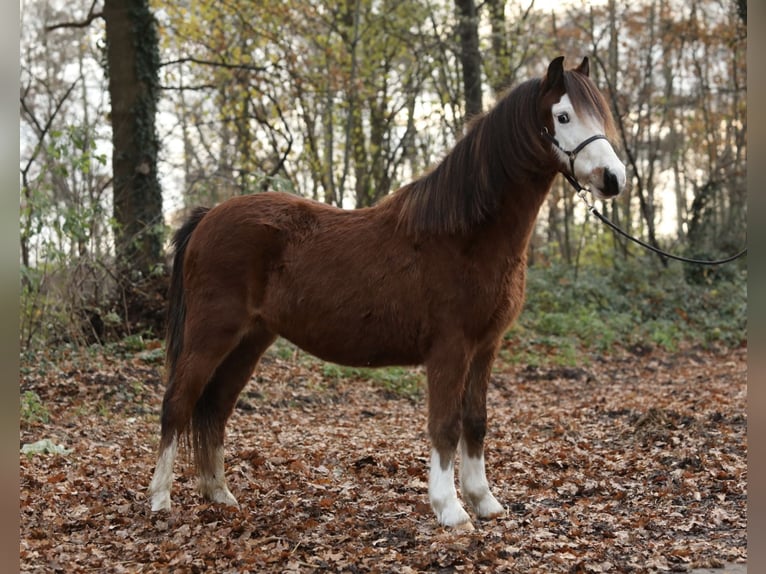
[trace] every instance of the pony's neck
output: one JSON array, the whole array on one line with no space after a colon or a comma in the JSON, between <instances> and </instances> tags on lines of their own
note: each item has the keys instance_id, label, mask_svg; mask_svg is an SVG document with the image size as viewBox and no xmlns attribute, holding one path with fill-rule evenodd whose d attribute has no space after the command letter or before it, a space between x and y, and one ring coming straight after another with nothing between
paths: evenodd
<instances>
[{"instance_id":1,"label":"pony's neck","mask_svg":"<svg viewBox=\"0 0 766 574\"><path fill-rule=\"evenodd\" d=\"M537 178L526 180L522 183L516 183L509 187L493 223L488 229L492 229L491 235L496 237L516 253L525 253L541 207L547 197L555 176L555 172ZM482 233L477 228L476 233Z\"/></svg>"},{"instance_id":2,"label":"pony's neck","mask_svg":"<svg viewBox=\"0 0 766 574\"><path fill-rule=\"evenodd\" d=\"M397 194L401 200L399 222L409 234L470 235L500 219L516 219L516 226L528 227L527 218L534 220L555 174L549 151L540 138L537 111L539 80L531 80L519 86L499 101L497 105L470 125L465 135L433 170L401 189Z\"/></svg>"}]
</instances>

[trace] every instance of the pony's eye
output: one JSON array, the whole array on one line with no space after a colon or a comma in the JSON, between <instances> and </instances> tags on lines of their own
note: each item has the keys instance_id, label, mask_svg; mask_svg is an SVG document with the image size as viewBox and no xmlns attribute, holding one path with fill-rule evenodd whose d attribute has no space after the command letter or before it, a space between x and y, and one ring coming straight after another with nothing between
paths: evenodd
<instances>
[{"instance_id":1,"label":"pony's eye","mask_svg":"<svg viewBox=\"0 0 766 574\"><path fill-rule=\"evenodd\" d=\"M559 123L564 124L568 123L570 120L569 115L566 113L561 113L557 115L557 119Z\"/></svg>"}]
</instances>

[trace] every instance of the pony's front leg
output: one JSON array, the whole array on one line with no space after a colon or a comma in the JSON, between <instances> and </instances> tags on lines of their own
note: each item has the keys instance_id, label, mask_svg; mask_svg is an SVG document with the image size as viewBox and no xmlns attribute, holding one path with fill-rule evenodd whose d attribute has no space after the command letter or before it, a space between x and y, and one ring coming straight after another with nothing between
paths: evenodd
<instances>
[{"instance_id":1,"label":"pony's front leg","mask_svg":"<svg viewBox=\"0 0 766 574\"><path fill-rule=\"evenodd\" d=\"M429 495L431 506L440 524L449 527L473 528L470 518L458 500L454 477L455 456L461 428L460 411L460 399L468 365L455 365L454 357L444 356L427 364L428 390L428 427L432 445L429 473Z\"/></svg>"},{"instance_id":2,"label":"pony's front leg","mask_svg":"<svg viewBox=\"0 0 766 574\"><path fill-rule=\"evenodd\" d=\"M469 370L463 401L460 474L461 491L464 498L480 518L491 518L504 515L505 511L503 507L490 491L485 469L484 446L487 422L486 398L492 363L495 356L495 350L483 354L479 353L474 359Z\"/></svg>"},{"instance_id":3,"label":"pony's front leg","mask_svg":"<svg viewBox=\"0 0 766 574\"><path fill-rule=\"evenodd\" d=\"M454 466L454 454L446 455L433 448L431 454L431 459L429 473L429 497L431 505L439 523L444 526L472 529L473 527L469 516L462 506L457 497L457 492L455 487Z\"/></svg>"},{"instance_id":4,"label":"pony's front leg","mask_svg":"<svg viewBox=\"0 0 766 574\"><path fill-rule=\"evenodd\" d=\"M490 491L485 469L485 460L483 454L472 454L468 449L465 442L461 441L461 453L460 476L461 491L465 499L479 518L493 518L505 515L505 509Z\"/></svg>"}]
</instances>

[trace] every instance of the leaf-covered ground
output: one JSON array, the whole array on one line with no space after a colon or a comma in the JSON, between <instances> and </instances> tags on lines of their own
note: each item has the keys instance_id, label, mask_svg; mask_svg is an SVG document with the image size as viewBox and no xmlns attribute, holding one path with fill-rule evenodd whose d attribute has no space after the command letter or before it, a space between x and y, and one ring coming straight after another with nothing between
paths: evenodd
<instances>
[{"instance_id":1,"label":"leaf-covered ground","mask_svg":"<svg viewBox=\"0 0 766 574\"><path fill-rule=\"evenodd\" d=\"M506 518L477 522L474 532L453 532L437 526L427 502L428 441L425 431L425 398L356 372L334 370L304 355L270 352L243 395L228 427L227 466L229 485L242 507L238 510L203 503L195 493L195 480L188 464L178 460L171 513L149 513L146 489L155 463L162 386L157 349L120 357L113 353L74 354L51 363L40 357L24 360L22 372L22 419L20 447L46 438L69 452L20 455L21 570L27 572L316 572L680 572L746 561L746 350L625 353L588 358L577 368L498 365L491 384L488 474L496 496L508 506Z\"/></svg>"}]
</instances>

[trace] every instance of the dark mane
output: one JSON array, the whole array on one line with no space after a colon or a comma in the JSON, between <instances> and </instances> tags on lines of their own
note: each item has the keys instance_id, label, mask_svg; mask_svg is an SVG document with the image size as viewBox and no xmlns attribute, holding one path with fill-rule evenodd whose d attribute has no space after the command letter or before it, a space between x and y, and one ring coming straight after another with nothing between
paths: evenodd
<instances>
[{"instance_id":1,"label":"dark mane","mask_svg":"<svg viewBox=\"0 0 766 574\"><path fill-rule=\"evenodd\" d=\"M540 127L537 108L541 79L534 79L521 84L507 94L488 112L475 118L469 125L464 136L434 169L396 192L402 199L399 221L407 233L417 234L422 232L441 234L464 233L487 219L497 209L502 197L510 185L527 176L525 170L538 163L541 170L545 168L538 159L547 155L539 134Z\"/></svg>"},{"instance_id":2,"label":"dark mane","mask_svg":"<svg viewBox=\"0 0 766 574\"><path fill-rule=\"evenodd\" d=\"M542 79L531 79L514 88L504 96L486 113L475 118L468 126L465 134L439 164L429 172L395 192L394 196L401 200L399 223L407 233L462 234L483 223L495 213L502 199L515 188L533 180L539 180L547 173L555 173L552 156L539 134L543 123L538 106ZM603 122L608 138L613 139L615 130L607 102L587 77L570 69L564 73L566 89L577 112L596 113Z\"/></svg>"}]
</instances>

